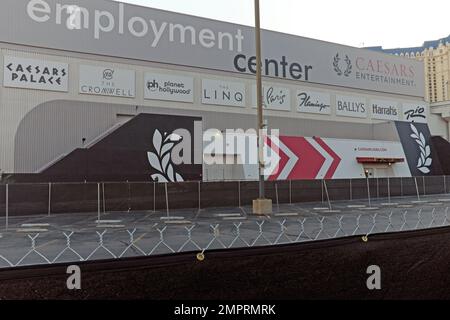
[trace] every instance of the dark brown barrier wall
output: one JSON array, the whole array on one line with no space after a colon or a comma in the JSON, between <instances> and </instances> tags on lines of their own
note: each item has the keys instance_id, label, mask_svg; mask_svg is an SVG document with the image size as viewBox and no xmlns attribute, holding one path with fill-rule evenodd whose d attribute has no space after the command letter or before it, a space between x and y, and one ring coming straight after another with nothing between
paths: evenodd
<instances>
[{"instance_id":1,"label":"dark brown barrier wall","mask_svg":"<svg viewBox=\"0 0 450 320\"><path fill-rule=\"evenodd\" d=\"M450 299L450 279L448 272L450 265L450 251L446 244L450 243L450 227L418 231L375 235L370 237L368 242L363 242L360 237L355 237L292 245L206 252L206 259L202 262L196 260L195 253L190 253L99 262L80 263L82 291L69 291L66 287L66 265L9 269L0 271L0 299L176 299L180 300L213 299L237 300L242 299ZM381 268L381 290L368 290L366 283L368 277L367 268L375 264Z\"/></svg>"},{"instance_id":2,"label":"dark brown barrier wall","mask_svg":"<svg viewBox=\"0 0 450 320\"><path fill-rule=\"evenodd\" d=\"M38 183L8 184L8 212L10 216L38 214L45 214L87 212L95 212L99 209L106 212L123 211L142 211L165 210L168 202L169 209L202 209L214 207L229 207L250 206L253 200L258 197L258 181L236 181L208 182L190 181L192 182L172 183L167 184L150 182L127 182L45 183ZM447 193L450 189L450 176L432 176L428 177L386 178L358 179L321 180L266 181L266 196L273 200L273 204L329 201L356 200L370 199L404 196L411 196ZM6 212L6 184L0 184L0 216L4 216Z\"/></svg>"}]
</instances>

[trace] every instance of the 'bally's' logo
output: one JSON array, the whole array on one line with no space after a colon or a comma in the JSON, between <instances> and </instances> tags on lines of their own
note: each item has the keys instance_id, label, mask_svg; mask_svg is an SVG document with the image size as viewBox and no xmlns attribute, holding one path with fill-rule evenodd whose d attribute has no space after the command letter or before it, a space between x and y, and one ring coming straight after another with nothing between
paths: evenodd
<instances>
[{"instance_id":1,"label":"'bally's' logo","mask_svg":"<svg viewBox=\"0 0 450 320\"><path fill-rule=\"evenodd\" d=\"M109 69L105 69L103 72L103 79L107 80L111 80L113 79L114 71L115 70Z\"/></svg>"},{"instance_id":2,"label":"'bally's' logo","mask_svg":"<svg viewBox=\"0 0 450 320\"><path fill-rule=\"evenodd\" d=\"M335 72L336 72L338 76L342 76L349 77L349 76L352 72L352 63L348 55L345 55L345 60L344 58L345 66L345 71L342 71L340 64L341 57L340 59L339 53L337 53L333 60L333 68Z\"/></svg>"}]
</instances>

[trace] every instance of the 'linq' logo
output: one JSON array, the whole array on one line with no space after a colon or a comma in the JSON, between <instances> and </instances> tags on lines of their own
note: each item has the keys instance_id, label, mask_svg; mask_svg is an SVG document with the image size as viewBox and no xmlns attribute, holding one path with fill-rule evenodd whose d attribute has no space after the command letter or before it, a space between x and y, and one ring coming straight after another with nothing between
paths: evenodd
<instances>
[{"instance_id":1,"label":"'linq' logo","mask_svg":"<svg viewBox=\"0 0 450 320\"><path fill-rule=\"evenodd\" d=\"M109 69L105 69L103 72L103 78L106 80L111 80L113 79L114 71L115 70Z\"/></svg>"},{"instance_id":2,"label":"'linq' logo","mask_svg":"<svg viewBox=\"0 0 450 320\"><path fill-rule=\"evenodd\" d=\"M348 55L345 55L345 60L344 58L345 66L345 71L342 71L340 64L341 56L340 58L339 53L337 53L333 60L333 68L335 72L336 72L338 76L342 76L349 77L349 76L352 72L352 63Z\"/></svg>"}]
</instances>

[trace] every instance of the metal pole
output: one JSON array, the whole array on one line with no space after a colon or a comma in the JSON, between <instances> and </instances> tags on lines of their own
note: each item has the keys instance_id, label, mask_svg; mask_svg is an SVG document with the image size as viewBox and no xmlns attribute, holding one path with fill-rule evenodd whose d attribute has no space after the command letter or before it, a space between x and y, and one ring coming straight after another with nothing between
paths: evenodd
<instances>
[{"instance_id":1,"label":"metal pole","mask_svg":"<svg viewBox=\"0 0 450 320\"><path fill-rule=\"evenodd\" d=\"M48 214L49 218L51 214L51 199L52 187L52 183L49 183L48 194Z\"/></svg>"},{"instance_id":2,"label":"metal pole","mask_svg":"<svg viewBox=\"0 0 450 320\"><path fill-rule=\"evenodd\" d=\"M105 192L105 184L103 181L102 186L102 191L103 207L103 213L106 213L106 207Z\"/></svg>"},{"instance_id":3,"label":"metal pole","mask_svg":"<svg viewBox=\"0 0 450 320\"><path fill-rule=\"evenodd\" d=\"M98 183L98 191L97 189L98 193L98 221L101 221L101 212L100 197L100 183Z\"/></svg>"},{"instance_id":4,"label":"metal pole","mask_svg":"<svg viewBox=\"0 0 450 320\"><path fill-rule=\"evenodd\" d=\"M447 193L446 180L446 176L445 175L443 176L444 180L444 193Z\"/></svg>"},{"instance_id":5,"label":"metal pole","mask_svg":"<svg viewBox=\"0 0 450 320\"><path fill-rule=\"evenodd\" d=\"M263 147L264 143L262 135L262 131L264 127L263 120L263 103L262 98L263 94L262 83L262 73L261 50L261 41L260 18L260 5L259 0L255 0L255 28L256 50L256 64L257 98L257 126L258 148L259 176L259 199L265 199L264 176L264 160Z\"/></svg>"},{"instance_id":6,"label":"metal pole","mask_svg":"<svg viewBox=\"0 0 450 320\"><path fill-rule=\"evenodd\" d=\"M368 201L369 207L371 207L371 200L370 191L370 187L369 178L366 178L367 185Z\"/></svg>"},{"instance_id":7,"label":"metal pole","mask_svg":"<svg viewBox=\"0 0 450 320\"><path fill-rule=\"evenodd\" d=\"M278 185L279 184L275 183L276 199L277 205L277 209L279 213L279 200L278 189Z\"/></svg>"},{"instance_id":8,"label":"metal pole","mask_svg":"<svg viewBox=\"0 0 450 320\"><path fill-rule=\"evenodd\" d=\"M9 186L10 185L6 184L6 201L5 223L5 229L8 230L9 226Z\"/></svg>"},{"instance_id":9,"label":"metal pole","mask_svg":"<svg viewBox=\"0 0 450 320\"><path fill-rule=\"evenodd\" d=\"M201 183L202 182L198 181L198 209L200 212L201 208Z\"/></svg>"},{"instance_id":10,"label":"metal pole","mask_svg":"<svg viewBox=\"0 0 450 320\"><path fill-rule=\"evenodd\" d=\"M167 216L169 219L169 205L168 194L168 190L167 183L165 183L165 189L166 205Z\"/></svg>"},{"instance_id":11,"label":"metal pole","mask_svg":"<svg viewBox=\"0 0 450 320\"><path fill-rule=\"evenodd\" d=\"M350 183L349 182L350 188L350 201L354 200L353 199L352 184L352 179L349 179Z\"/></svg>"},{"instance_id":12,"label":"metal pole","mask_svg":"<svg viewBox=\"0 0 450 320\"><path fill-rule=\"evenodd\" d=\"M156 212L156 182L153 182L153 212Z\"/></svg>"},{"instance_id":13,"label":"metal pole","mask_svg":"<svg viewBox=\"0 0 450 320\"><path fill-rule=\"evenodd\" d=\"M242 182L238 181L238 194L239 208L243 207L241 205L241 183Z\"/></svg>"},{"instance_id":14,"label":"metal pole","mask_svg":"<svg viewBox=\"0 0 450 320\"><path fill-rule=\"evenodd\" d=\"M388 194L388 201L389 205L391 203L391 199L390 186L390 180L388 176L387 180Z\"/></svg>"},{"instance_id":15,"label":"metal pole","mask_svg":"<svg viewBox=\"0 0 450 320\"><path fill-rule=\"evenodd\" d=\"M289 180L289 201L291 205L292 203L292 180Z\"/></svg>"}]
</instances>

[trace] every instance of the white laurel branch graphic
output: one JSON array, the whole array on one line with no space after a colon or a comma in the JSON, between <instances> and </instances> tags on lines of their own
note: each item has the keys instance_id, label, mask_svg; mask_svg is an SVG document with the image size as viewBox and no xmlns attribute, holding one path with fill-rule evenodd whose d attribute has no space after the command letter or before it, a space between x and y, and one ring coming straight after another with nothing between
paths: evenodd
<instances>
[{"instance_id":1,"label":"white laurel branch graphic","mask_svg":"<svg viewBox=\"0 0 450 320\"><path fill-rule=\"evenodd\" d=\"M344 76L348 77L352 72L352 66L350 58L349 58L347 54L344 61L346 62L347 66L345 73L344 71Z\"/></svg>"},{"instance_id":2,"label":"white laurel branch graphic","mask_svg":"<svg viewBox=\"0 0 450 320\"><path fill-rule=\"evenodd\" d=\"M420 150L420 156L418 160L417 167L418 170L425 174L427 174L431 172L429 168L431 166L432 162L431 154L431 150L430 146L426 144L426 141L424 135L420 132L417 129L412 123L411 125L411 129L413 133L410 135L415 141L419 146Z\"/></svg>"},{"instance_id":3,"label":"white laurel branch graphic","mask_svg":"<svg viewBox=\"0 0 450 320\"><path fill-rule=\"evenodd\" d=\"M336 54L335 58L334 56L333 65L334 69L336 73L340 76L343 74L342 70L340 69L339 64L340 59L339 54Z\"/></svg>"},{"instance_id":4,"label":"white laurel branch graphic","mask_svg":"<svg viewBox=\"0 0 450 320\"><path fill-rule=\"evenodd\" d=\"M150 164L158 173L152 175L152 180L159 182L182 182L184 181L183 177L179 174L175 172L173 165L171 161L171 152L176 143L180 142L181 137L177 135L164 133L164 137L158 129L156 129L153 136L153 145L155 149L155 152L148 152L148 159Z\"/></svg>"}]
</instances>

